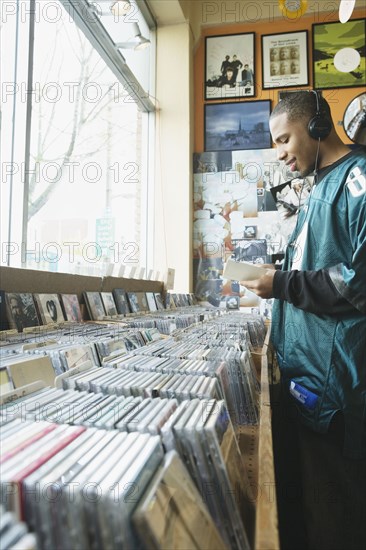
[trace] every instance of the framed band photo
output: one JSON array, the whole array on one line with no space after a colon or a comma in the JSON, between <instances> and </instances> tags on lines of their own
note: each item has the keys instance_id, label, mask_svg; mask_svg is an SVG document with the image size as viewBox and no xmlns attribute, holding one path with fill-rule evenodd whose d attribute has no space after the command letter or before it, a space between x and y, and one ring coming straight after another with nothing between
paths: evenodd
<instances>
[{"instance_id":1,"label":"framed band photo","mask_svg":"<svg viewBox=\"0 0 366 550\"><path fill-rule=\"evenodd\" d=\"M255 77L254 73L255 61L255 33L243 33L239 34L206 37L205 42L205 82L204 84L206 100L229 99L252 97L255 95Z\"/></svg>"},{"instance_id":2,"label":"framed band photo","mask_svg":"<svg viewBox=\"0 0 366 550\"><path fill-rule=\"evenodd\" d=\"M280 34L262 35L262 75L263 89L297 87L308 85L309 78L308 73L308 56L307 52L308 36L308 32L306 31L293 32Z\"/></svg>"},{"instance_id":3,"label":"framed band photo","mask_svg":"<svg viewBox=\"0 0 366 550\"><path fill-rule=\"evenodd\" d=\"M204 135L205 145L205 151L222 151L245 150L262 149L271 148L272 144L269 126L270 108L271 104L270 100L254 100L256 101L214 103L205 105Z\"/></svg>"},{"instance_id":4,"label":"framed band photo","mask_svg":"<svg viewBox=\"0 0 366 550\"><path fill-rule=\"evenodd\" d=\"M366 85L366 56L365 52L366 30L366 19L355 19L345 23L335 22L317 24L313 24L313 87L316 89L328 89L352 87L361 87Z\"/></svg>"}]
</instances>

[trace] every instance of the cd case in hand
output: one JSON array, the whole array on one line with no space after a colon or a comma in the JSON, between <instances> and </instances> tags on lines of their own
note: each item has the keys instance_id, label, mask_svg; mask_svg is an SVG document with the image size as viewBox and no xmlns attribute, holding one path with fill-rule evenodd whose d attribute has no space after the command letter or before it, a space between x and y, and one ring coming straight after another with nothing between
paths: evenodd
<instances>
[{"instance_id":1,"label":"cd case in hand","mask_svg":"<svg viewBox=\"0 0 366 550\"><path fill-rule=\"evenodd\" d=\"M259 278L266 273L267 269L259 265L247 262L238 262L233 260L229 258L226 263L224 269L223 274L223 278L224 278L236 281L247 280L253 280Z\"/></svg>"}]
</instances>

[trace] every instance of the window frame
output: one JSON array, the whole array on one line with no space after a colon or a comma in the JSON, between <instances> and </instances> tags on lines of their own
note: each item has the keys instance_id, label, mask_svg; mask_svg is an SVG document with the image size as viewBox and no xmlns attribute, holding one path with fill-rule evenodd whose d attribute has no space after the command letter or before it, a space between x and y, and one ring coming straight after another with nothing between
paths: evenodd
<instances>
[{"instance_id":1,"label":"window frame","mask_svg":"<svg viewBox=\"0 0 366 550\"><path fill-rule=\"evenodd\" d=\"M58 0L72 19L126 90L131 91L130 96L141 112L147 114L147 122L145 126L144 168L141 182L142 186L143 202L146 215L145 225L141 229L142 240L140 246L139 265L149 267L153 261L151 252L153 235L151 229L152 223L151 208L147 207L153 203L154 191L154 183L153 172L155 115L156 107L127 64L121 52L115 45L99 19L86 0ZM32 94L27 94L26 107L25 138L25 152L24 161L25 171L20 232L21 236L21 250L27 250L28 234L29 173L32 117ZM156 23L145 0L135 0L151 32L151 60L150 89L155 90L156 32ZM29 0L29 30L27 80L27 89L33 89L33 74L34 40L36 20L36 4L40 0ZM10 243L10 237L12 233L12 214L10 210L7 238L5 242ZM21 267L27 269L27 263L26 254L21 253ZM10 267L11 254L7 253L6 262L0 262ZM16 128L12 128L12 140ZM11 182L10 197L12 194L12 184Z\"/></svg>"}]
</instances>

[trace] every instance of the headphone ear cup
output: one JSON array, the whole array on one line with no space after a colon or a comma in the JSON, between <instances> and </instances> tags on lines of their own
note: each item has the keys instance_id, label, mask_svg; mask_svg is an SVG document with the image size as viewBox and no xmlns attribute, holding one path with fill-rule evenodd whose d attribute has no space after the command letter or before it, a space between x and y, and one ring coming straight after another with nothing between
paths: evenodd
<instances>
[{"instance_id":1,"label":"headphone ear cup","mask_svg":"<svg viewBox=\"0 0 366 550\"><path fill-rule=\"evenodd\" d=\"M308 132L310 136L314 139L319 139L321 140L326 138L330 134L332 126L331 121L325 117L320 114L316 114L308 123Z\"/></svg>"}]
</instances>

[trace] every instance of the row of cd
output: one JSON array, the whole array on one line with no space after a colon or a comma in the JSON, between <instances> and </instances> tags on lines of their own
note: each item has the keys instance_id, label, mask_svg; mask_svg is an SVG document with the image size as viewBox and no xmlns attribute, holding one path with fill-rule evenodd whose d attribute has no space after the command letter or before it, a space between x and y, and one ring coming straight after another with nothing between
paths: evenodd
<instances>
[{"instance_id":1,"label":"row of cd","mask_svg":"<svg viewBox=\"0 0 366 550\"><path fill-rule=\"evenodd\" d=\"M22 361L29 361L30 356L48 356L50 360L50 375L46 382L51 383L50 378L61 374L88 360L97 365L101 365L106 357L116 354L120 355L134 349L144 346L150 342L161 338L161 334L170 331L173 322L176 331L176 318L180 314L160 321L166 324L169 330L157 329L155 321L147 319L140 318L139 328L134 327L133 320L129 323L117 323L107 322L103 324L75 324L46 329L32 330L27 334L23 333L6 337L1 340L0 353L3 368ZM188 324L198 321L199 315L183 315ZM12 383L11 369L7 369L11 385Z\"/></svg>"},{"instance_id":2,"label":"row of cd","mask_svg":"<svg viewBox=\"0 0 366 550\"><path fill-rule=\"evenodd\" d=\"M109 321L84 324L72 323L51 327L39 327L23 333L16 334L0 333L0 355L18 353L40 347L46 348L51 342L65 345L89 343L96 343L98 357L103 359L110 351L107 345L105 351L99 343L118 340L128 349L133 349L149 342L161 334L171 334L176 338L190 333L193 343L193 334L200 338L206 343L208 339L215 345L226 342L227 345L247 339L245 334L248 334L252 346L257 347L262 346L265 333L264 323L262 317L241 313L237 314L233 313L225 315L219 310L210 310L194 307L195 312L186 312L161 315L162 319L146 315L115 322Z\"/></svg>"},{"instance_id":3,"label":"row of cd","mask_svg":"<svg viewBox=\"0 0 366 550\"><path fill-rule=\"evenodd\" d=\"M132 387L141 385L140 395L150 391L149 395L164 397L175 397L179 400L197 397L204 392L207 396L207 390L213 398L212 392L218 392L219 396L223 396L227 402L233 424L237 427L241 425L256 424L258 420L258 408L259 384L256 377L256 373L250 352L218 348L214 350L207 350L216 360L180 359L176 357L176 347L180 342L166 340L161 343L154 343L140 350L136 350L123 357L116 357L104 364L119 369L124 369L138 371L134 374L122 375L118 373L96 372L90 374L91 382L88 389L80 383L80 388L91 391L118 392L119 385L124 385ZM166 373L166 377L162 376L145 377L147 373ZM70 382L64 379L65 387L80 375L70 376ZM204 380L197 380L197 376L211 377L211 381ZM84 381L88 380L88 374L83 374ZM216 378L217 384L212 382Z\"/></svg>"},{"instance_id":4,"label":"row of cd","mask_svg":"<svg viewBox=\"0 0 366 550\"><path fill-rule=\"evenodd\" d=\"M0 418L1 423L2 465L1 492L2 502L35 532L39 549L68 548L78 549L165 548L219 548L248 549L252 540L253 501L244 464L224 401L194 399L179 404L174 400L145 400L145 418L159 415L161 423L157 436L149 433L110 431L79 425L69 426L56 424L32 415L50 390L46 390L4 406ZM72 394L83 398L79 392L63 391L66 400ZM123 403L130 404L137 398L126 398ZM21 410L29 412L24 420Z\"/></svg>"},{"instance_id":5,"label":"row of cd","mask_svg":"<svg viewBox=\"0 0 366 550\"><path fill-rule=\"evenodd\" d=\"M162 339L156 329L122 329L111 332L111 326L92 326L87 334L93 342L79 343L86 333L75 332L77 343L69 344L69 335L64 333L57 341L46 340L41 347L34 347L30 344L23 345L24 352L3 355L3 366L9 373L14 386L18 388L27 373L33 372L35 379L44 379L48 385L53 385L55 374L72 373L79 364L87 362L92 366L117 367L118 372L109 368L95 369L90 373L76 374L71 377L92 378L92 384L85 390L130 395L176 397L179 401L196 397L226 398L234 426L257 423L258 384L253 363L248 349L251 345L247 325L261 325L261 320L248 318L244 315L238 316L225 315L225 326L214 319L176 332L175 336ZM221 338L225 331L230 329L231 339L225 334L225 346ZM138 371L133 373L121 372L120 368ZM223 343L217 347L218 339Z\"/></svg>"},{"instance_id":6,"label":"row of cd","mask_svg":"<svg viewBox=\"0 0 366 550\"><path fill-rule=\"evenodd\" d=\"M53 388L45 388L17 402L11 402L3 405L2 413L4 418L9 419L18 418L22 420L32 420L38 422L45 421L64 424L89 426L107 429L116 429L120 431L137 431L144 433L159 434L162 426L178 406L178 400L170 397L158 398L144 398L140 396L108 395L100 393L88 393L87 391L75 392L71 390L60 390Z\"/></svg>"},{"instance_id":7,"label":"row of cd","mask_svg":"<svg viewBox=\"0 0 366 550\"><path fill-rule=\"evenodd\" d=\"M248 314L241 312L231 312L227 315L208 319L204 324L200 324L188 327L182 334L190 334L190 342L195 340L205 342L209 340L212 347L215 344L219 346L223 344L228 345L235 343L241 344L243 342L247 342L254 348L259 348L263 347L266 334L266 328L263 317L256 314Z\"/></svg>"}]
</instances>

